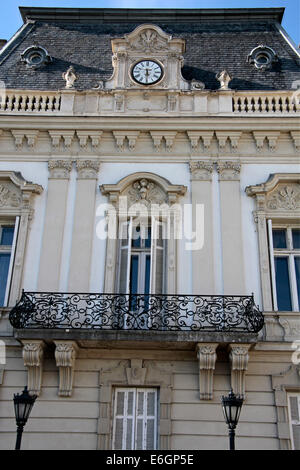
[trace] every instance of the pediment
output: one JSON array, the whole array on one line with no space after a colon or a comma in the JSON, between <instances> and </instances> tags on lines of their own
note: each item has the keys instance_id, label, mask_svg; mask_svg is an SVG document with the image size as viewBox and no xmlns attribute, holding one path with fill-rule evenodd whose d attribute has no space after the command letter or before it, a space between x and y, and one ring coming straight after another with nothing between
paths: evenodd
<instances>
[{"instance_id":1,"label":"pediment","mask_svg":"<svg viewBox=\"0 0 300 470\"><path fill-rule=\"evenodd\" d=\"M144 54L157 52L161 53L163 51L176 50L180 53L183 53L185 49L185 41L181 39L173 39L171 35L166 34L160 27L152 24L144 24L139 26L133 31L122 38L112 40L112 49L113 53L117 52L121 49L128 52L139 52Z\"/></svg>"}]
</instances>

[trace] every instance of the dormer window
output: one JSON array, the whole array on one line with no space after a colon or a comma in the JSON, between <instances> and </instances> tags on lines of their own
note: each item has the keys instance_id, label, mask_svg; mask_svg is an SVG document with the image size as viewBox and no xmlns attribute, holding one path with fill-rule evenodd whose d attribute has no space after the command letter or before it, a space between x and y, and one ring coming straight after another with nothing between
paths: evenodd
<instances>
[{"instance_id":1,"label":"dormer window","mask_svg":"<svg viewBox=\"0 0 300 470\"><path fill-rule=\"evenodd\" d=\"M40 46L29 46L21 55L21 61L26 63L29 67L36 68L41 66L47 64L52 61L52 60L46 49Z\"/></svg>"},{"instance_id":2,"label":"dormer window","mask_svg":"<svg viewBox=\"0 0 300 470\"><path fill-rule=\"evenodd\" d=\"M271 68L272 64L278 60L278 58L274 50L268 46L260 45L252 50L250 54L249 54L247 58L247 62L254 65L257 69L261 70L265 70Z\"/></svg>"}]
</instances>

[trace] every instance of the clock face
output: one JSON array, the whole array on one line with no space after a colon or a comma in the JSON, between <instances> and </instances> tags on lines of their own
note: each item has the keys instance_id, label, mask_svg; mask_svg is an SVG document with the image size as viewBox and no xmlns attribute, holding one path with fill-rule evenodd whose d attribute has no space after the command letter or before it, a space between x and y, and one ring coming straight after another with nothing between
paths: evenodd
<instances>
[{"instance_id":1,"label":"clock face","mask_svg":"<svg viewBox=\"0 0 300 470\"><path fill-rule=\"evenodd\" d=\"M158 63L151 60L142 60L134 65L132 72L132 76L135 81L141 84L146 85L153 84L159 81L162 77L163 73L162 68Z\"/></svg>"}]
</instances>

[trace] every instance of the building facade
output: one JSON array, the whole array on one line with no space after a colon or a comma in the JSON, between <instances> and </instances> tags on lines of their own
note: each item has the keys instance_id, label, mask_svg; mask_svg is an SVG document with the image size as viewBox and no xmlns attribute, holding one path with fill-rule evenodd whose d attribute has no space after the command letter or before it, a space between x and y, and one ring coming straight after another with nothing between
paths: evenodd
<instances>
[{"instance_id":1,"label":"building facade","mask_svg":"<svg viewBox=\"0 0 300 470\"><path fill-rule=\"evenodd\" d=\"M0 338L0 448L14 448L15 424L12 397L26 386L38 396L23 436L22 449L227 449L228 438L219 398L231 389L244 398L237 436L238 449L300 449L300 246L299 125L300 99L299 52L281 26L284 9L188 10L56 9L20 7L24 25L0 50Z\"/></svg>"}]
</instances>

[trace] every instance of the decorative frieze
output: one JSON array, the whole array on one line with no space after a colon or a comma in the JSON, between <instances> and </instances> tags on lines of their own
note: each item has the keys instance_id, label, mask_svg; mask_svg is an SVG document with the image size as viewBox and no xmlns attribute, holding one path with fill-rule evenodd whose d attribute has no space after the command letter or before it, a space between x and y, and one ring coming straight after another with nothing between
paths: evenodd
<instances>
[{"instance_id":1,"label":"decorative frieze","mask_svg":"<svg viewBox=\"0 0 300 470\"><path fill-rule=\"evenodd\" d=\"M65 130L64 131L58 130L48 130L51 139L52 145L52 146L55 150L59 150L60 144L62 140L64 144L64 150L70 150L74 138L75 132L75 130L69 130L71 131Z\"/></svg>"},{"instance_id":2,"label":"decorative frieze","mask_svg":"<svg viewBox=\"0 0 300 470\"><path fill-rule=\"evenodd\" d=\"M32 393L39 396L40 394L42 381L43 363L43 356L45 344L42 340L22 340L23 346L23 354L24 364L28 371L28 377L27 382L28 390Z\"/></svg>"},{"instance_id":3,"label":"decorative frieze","mask_svg":"<svg viewBox=\"0 0 300 470\"><path fill-rule=\"evenodd\" d=\"M124 149L124 146L126 138L128 141L128 147L130 151L134 151L135 149L136 143L140 133L140 131L113 131L113 133L118 151L123 153Z\"/></svg>"},{"instance_id":4,"label":"decorative frieze","mask_svg":"<svg viewBox=\"0 0 300 470\"><path fill-rule=\"evenodd\" d=\"M300 131L291 131L290 133L294 143L295 148L297 152L300 152Z\"/></svg>"},{"instance_id":5,"label":"decorative frieze","mask_svg":"<svg viewBox=\"0 0 300 470\"><path fill-rule=\"evenodd\" d=\"M54 159L53 160L49 160L48 165L49 175L49 179L69 179L71 170L74 163L70 160L58 159L60 160Z\"/></svg>"},{"instance_id":6,"label":"decorative frieze","mask_svg":"<svg viewBox=\"0 0 300 470\"><path fill-rule=\"evenodd\" d=\"M219 181L225 181L238 180L240 179L241 163L238 161L219 161L221 162L217 162L217 170L219 177Z\"/></svg>"},{"instance_id":7,"label":"decorative frieze","mask_svg":"<svg viewBox=\"0 0 300 470\"><path fill-rule=\"evenodd\" d=\"M234 393L239 395L245 397L245 377L248 366L249 356L248 352L251 346L250 344L229 344L229 355L231 366L231 387Z\"/></svg>"},{"instance_id":8,"label":"decorative frieze","mask_svg":"<svg viewBox=\"0 0 300 470\"><path fill-rule=\"evenodd\" d=\"M270 151L273 152L276 150L277 143L280 135L280 132L272 131L253 131L253 135L256 142L257 149L260 153L262 150L264 146L265 140L267 140Z\"/></svg>"},{"instance_id":9,"label":"decorative frieze","mask_svg":"<svg viewBox=\"0 0 300 470\"><path fill-rule=\"evenodd\" d=\"M198 343L196 348L197 352L197 356L199 364L199 388L200 400L211 400L213 397L213 378L216 360L217 356L216 354L216 350L218 346L218 343Z\"/></svg>"},{"instance_id":10,"label":"decorative frieze","mask_svg":"<svg viewBox=\"0 0 300 470\"><path fill-rule=\"evenodd\" d=\"M25 141L26 141L29 148L32 149L36 144L39 133L39 131L37 130L25 131L27 130L11 130L11 132L14 138L15 144L17 150L21 150L23 146Z\"/></svg>"},{"instance_id":11,"label":"decorative frieze","mask_svg":"<svg viewBox=\"0 0 300 470\"><path fill-rule=\"evenodd\" d=\"M95 131L97 132L89 131L78 131L77 129L76 133L79 141L79 145L82 150L86 150L87 149L89 140L91 141L92 148L96 149L100 144L101 137L103 132L101 131Z\"/></svg>"},{"instance_id":12,"label":"decorative frieze","mask_svg":"<svg viewBox=\"0 0 300 470\"><path fill-rule=\"evenodd\" d=\"M164 132L158 131L150 131L150 132L153 142L154 147L156 152L159 152L161 149L161 145L164 138L165 143L166 149L170 153L173 149L173 147L176 135L177 135L177 131L162 131Z\"/></svg>"},{"instance_id":13,"label":"decorative frieze","mask_svg":"<svg viewBox=\"0 0 300 470\"><path fill-rule=\"evenodd\" d=\"M59 396L68 397L72 395L73 385L74 372L76 356L78 349L76 342L72 341L63 341L55 340L54 342L56 347L55 350L55 354L56 364L59 369Z\"/></svg>"}]
</instances>

